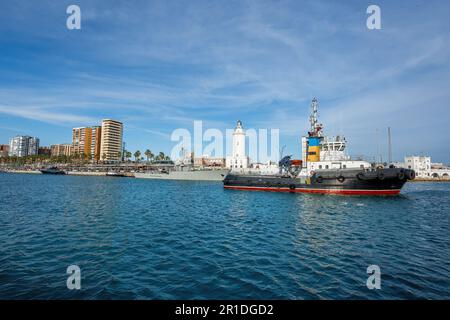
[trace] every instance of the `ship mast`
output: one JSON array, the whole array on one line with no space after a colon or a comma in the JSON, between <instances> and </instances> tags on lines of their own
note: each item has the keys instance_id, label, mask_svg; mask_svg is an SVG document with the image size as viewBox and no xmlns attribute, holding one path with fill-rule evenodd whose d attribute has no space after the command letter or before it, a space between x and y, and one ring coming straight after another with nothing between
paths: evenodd
<instances>
[{"instance_id":1,"label":"ship mast","mask_svg":"<svg viewBox=\"0 0 450 320\"><path fill-rule=\"evenodd\" d=\"M388 127L388 160L390 165L392 162L392 152L391 135L391 129L392 128Z\"/></svg>"},{"instance_id":2,"label":"ship mast","mask_svg":"<svg viewBox=\"0 0 450 320\"><path fill-rule=\"evenodd\" d=\"M319 123L318 118L318 100L314 97L311 104L310 123L311 127L310 129L309 136L312 137L323 137L323 131L322 133L323 125Z\"/></svg>"}]
</instances>

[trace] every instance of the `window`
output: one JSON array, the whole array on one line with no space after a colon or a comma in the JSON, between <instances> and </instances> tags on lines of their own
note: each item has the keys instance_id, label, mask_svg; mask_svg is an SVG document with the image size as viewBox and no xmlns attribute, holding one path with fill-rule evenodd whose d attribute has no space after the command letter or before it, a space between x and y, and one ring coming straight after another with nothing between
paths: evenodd
<instances>
[{"instance_id":1,"label":"window","mask_svg":"<svg viewBox=\"0 0 450 320\"><path fill-rule=\"evenodd\" d=\"M343 168L344 169L346 169L346 165L344 163Z\"/></svg>"},{"instance_id":2,"label":"window","mask_svg":"<svg viewBox=\"0 0 450 320\"><path fill-rule=\"evenodd\" d=\"M322 165L319 165L319 169L322 169Z\"/></svg>"},{"instance_id":3,"label":"window","mask_svg":"<svg viewBox=\"0 0 450 320\"><path fill-rule=\"evenodd\" d=\"M328 169L329 169L329 165L326 165L325 168Z\"/></svg>"}]
</instances>

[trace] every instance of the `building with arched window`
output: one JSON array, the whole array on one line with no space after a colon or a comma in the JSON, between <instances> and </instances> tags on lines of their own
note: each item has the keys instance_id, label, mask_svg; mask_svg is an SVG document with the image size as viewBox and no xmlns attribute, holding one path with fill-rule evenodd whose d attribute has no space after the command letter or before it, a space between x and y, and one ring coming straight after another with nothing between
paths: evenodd
<instances>
[{"instance_id":1,"label":"building with arched window","mask_svg":"<svg viewBox=\"0 0 450 320\"><path fill-rule=\"evenodd\" d=\"M419 179L450 179L450 167L447 166L441 163L431 163L431 157L427 156L406 156L403 163L396 163L395 165L398 167L403 167L409 169L413 169L416 173L416 177Z\"/></svg>"}]
</instances>

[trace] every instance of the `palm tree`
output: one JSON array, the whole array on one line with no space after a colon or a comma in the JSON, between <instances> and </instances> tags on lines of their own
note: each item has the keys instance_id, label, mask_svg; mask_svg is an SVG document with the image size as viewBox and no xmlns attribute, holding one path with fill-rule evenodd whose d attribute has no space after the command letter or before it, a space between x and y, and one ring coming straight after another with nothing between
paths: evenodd
<instances>
[{"instance_id":1,"label":"palm tree","mask_svg":"<svg viewBox=\"0 0 450 320\"><path fill-rule=\"evenodd\" d=\"M135 161L138 162L139 162L139 158L141 154L142 153L138 150L134 153Z\"/></svg>"},{"instance_id":2,"label":"palm tree","mask_svg":"<svg viewBox=\"0 0 450 320\"><path fill-rule=\"evenodd\" d=\"M132 156L132 153L130 151L126 151L126 157L128 161L129 161Z\"/></svg>"},{"instance_id":3,"label":"palm tree","mask_svg":"<svg viewBox=\"0 0 450 320\"><path fill-rule=\"evenodd\" d=\"M147 158L147 162L154 157L153 153L148 149L147 149L144 154L145 154L145 155Z\"/></svg>"},{"instance_id":4,"label":"palm tree","mask_svg":"<svg viewBox=\"0 0 450 320\"><path fill-rule=\"evenodd\" d=\"M164 152L159 152L158 159L159 160L164 160L165 159L165 155Z\"/></svg>"}]
</instances>

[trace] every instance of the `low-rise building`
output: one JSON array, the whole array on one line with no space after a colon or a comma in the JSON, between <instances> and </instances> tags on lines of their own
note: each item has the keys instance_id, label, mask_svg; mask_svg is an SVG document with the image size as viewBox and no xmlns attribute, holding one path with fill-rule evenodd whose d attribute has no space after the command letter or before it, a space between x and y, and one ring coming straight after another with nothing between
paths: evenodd
<instances>
[{"instance_id":1,"label":"low-rise building","mask_svg":"<svg viewBox=\"0 0 450 320\"><path fill-rule=\"evenodd\" d=\"M194 158L194 166L213 167L225 167L225 158L215 157L210 157L207 155L203 155L203 156L198 158Z\"/></svg>"},{"instance_id":2,"label":"low-rise building","mask_svg":"<svg viewBox=\"0 0 450 320\"><path fill-rule=\"evenodd\" d=\"M54 145L51 145L51 156L55 157L60 156L71 156L72 154L72 150L73 148L71 144L58 144Z\"/></svg>"},{"instance_id":3,"label":"low-rise building","mask_svg":"<svg viewBox=\"0 0 450 320\"><path fill-rule=\"evenodd\" d=\"M3 144L1 145L0 146L0 157L7 157L9 154L9 145L5 145Z\"/></svg>"},{"instance_id":4,"label":"low-rise building","mask_svg":"<svg viewBox=\"0 0 450 320\"><path fill-rule=\"evenodd\" d=\"M431 163L431 176L434 178L450 179L450 167L441 163Z\"/></svg>"},{"instance_id":5,"label":"low-rise building","mask_svg":"<svg viewBox=\"0 0 450 320\"><path fill-rule=\"evenodd\" d=\"M39 147L38 152L39 155L45 155L50 156L51 154L51 149L48 147Z\"/></svg>"},{"instance_id":6,"label":"low-rise building","mask_svg":"<svg viewBox=\"0 0 450 320\"><path fill-rule=\"evenodd\" d=\"M431 156L406 156L403 162L393 164L398 167L401 167L409 169L413 169L416 173L416 177L420 179L426 179L437 178L448 179L450 175L450 167L447 166L441 163L431 163Z\"/></svg>"}]
</instances>

